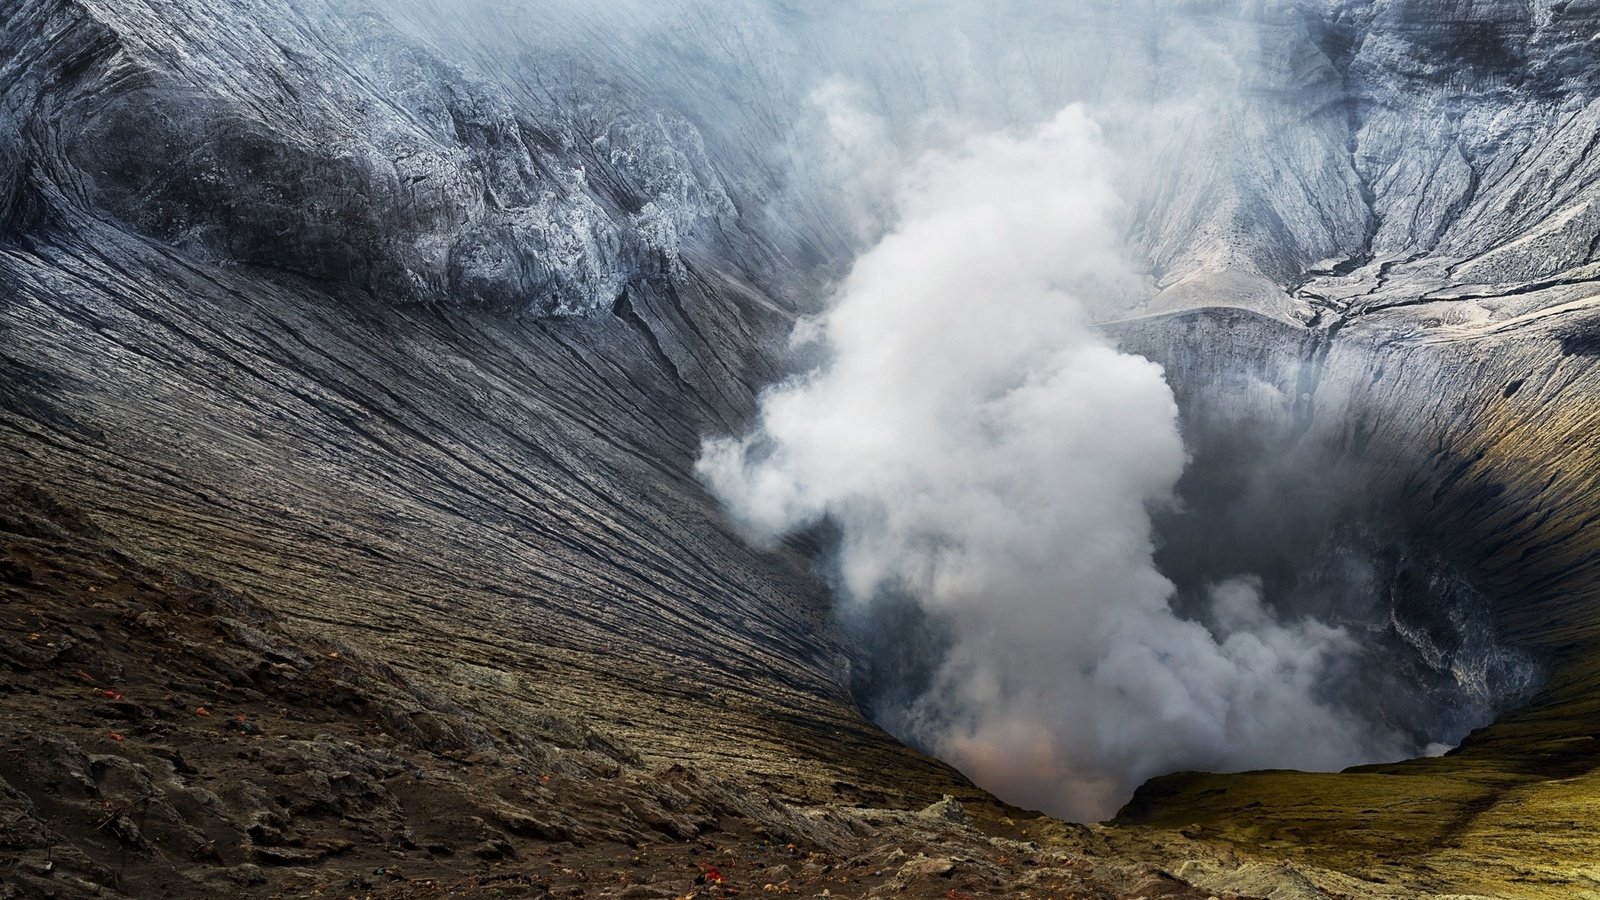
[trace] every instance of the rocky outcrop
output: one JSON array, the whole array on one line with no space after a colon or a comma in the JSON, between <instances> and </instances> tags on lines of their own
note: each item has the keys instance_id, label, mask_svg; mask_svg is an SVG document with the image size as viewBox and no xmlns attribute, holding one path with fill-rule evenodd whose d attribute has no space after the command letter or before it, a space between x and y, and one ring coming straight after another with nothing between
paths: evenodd
<instances>
[{"instance_id":1,"label":"rocky outcrop","mask_svg":"<svg viewBox=\"0 0 1600 900\"><path fill-rule=\"evenodd\" d=\"M403 38L383 15L356 5L265 1L242 6L193 8L167 3L97 3L92 0L31 0L9 15L0 39L11 50L2 103L19 126L17 152L48 186L145 236L216 262L252 264L358 286L392 302L444 301L542 313L588 313L608 305L633 281L664 271L686 236L734 210L692 127L667 112L629 109L628 98L599 90L573 107L519 105L505 88L471 78L436 53Z\"/></svg>"}]
</instances>

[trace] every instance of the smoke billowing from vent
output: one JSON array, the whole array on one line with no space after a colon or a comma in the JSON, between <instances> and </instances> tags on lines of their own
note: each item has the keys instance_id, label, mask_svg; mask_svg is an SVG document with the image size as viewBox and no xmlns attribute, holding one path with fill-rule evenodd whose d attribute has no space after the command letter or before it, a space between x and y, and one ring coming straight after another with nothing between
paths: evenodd
<instances>
[{"instance_id":1,"label":"smoke billowing from vent","mask_svg":"<svg viewBox=\"0 0 1600 900\"><path fill-rule=\"evenodd\" d=\"M964 768L1009 799L1079 816L1104 815L1144 776L1177 768L1336 767L1450 745L1529 689L1533 668L1497 643L1487 597L1393 507L1402 505L1361 466L1319 359L1298 355L1319 313L1285 285L1374 252L1374 205L1343 67L1354 50L1342 25L1296 1L948 0L730 4L693 0L392 0L414 38L481 74L584 148L605 201L652 210L649 247L747 261L786 309L817 310L832 280L843 279L831 302L795 335L819 368L769 391L750 434L707 444L700 471L758 540L824 522L841 543L825 562L860 650L852 686L880 723ZM1206 319L1231 333L1181 348L1158 316L1220 305L1250 312ZM1180 441L1172 392L1155 364L1118 350L1090 322L1115 322L1121 339L1171 363L1185 418ZM646 198L607 181L619 165L653 186ZM1398 153L1399 171L1437 169Z\"/></svg>"},{"instance_id":2,"label":"smoke billowing from vent","mask_svg":"<svg viewBox=\"0 0 1600 900\"><path fill-rule=\"evenodd\" d=\"M1103 816L1149 775L1182 768L1333 767L1401 753L1401 739L1325 703L1316 688L1323 669L1355 647L1348 633L1313 620L1281 621L1263 603L1259 584L1246 575L1214 586L1205 621L1181 618L1172 609L1173 586L1154 566L1151 510L1171 501L1186 460L1174 399L1158 365L1118 350L1089 323L1084 305L1138 289L1124 244L1114 160L1085 109L1073 105L1031 133L974 136L957 152L929 154L907 169L894 191L896 224L858 260L828 309L802 326L795 340L816 343L826 364L765 394L758 426L749 436L708 442L699 470L752 535L766 540L827 520L842 534L837 560L841 594L857 610L906 605L944 634L946 643L922 688L882 714L888 724L1011 800L1078 817Z\"/></svg>"}]
</instances>

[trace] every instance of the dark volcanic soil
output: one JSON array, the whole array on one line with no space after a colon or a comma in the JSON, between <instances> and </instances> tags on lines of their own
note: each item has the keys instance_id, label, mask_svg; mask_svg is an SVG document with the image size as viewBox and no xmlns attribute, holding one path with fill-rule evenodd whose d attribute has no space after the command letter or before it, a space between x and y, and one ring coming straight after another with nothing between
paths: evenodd
<instances>
[{"instance_id":1,"label":"dark volcanic soil","mask_svg":"<svg viewBox=\"0 0 1600 900\"><path fill-rule=\"evenodd\" d=\"M1000 819L979 824L954 800L916 812L841 806L801 808L679 765L646 768L637 756L574 722L552 719L540 736L512 734L334 641L288 627L248 596L188 574L143 566L84 516L39 491L12 490L0 508L0 897L424 896L721 897L761 895L959 897L1206 897L1152 868L1112 864L1085 854L1094 841L1086 829Z\"/></svg>"}]
</instances>

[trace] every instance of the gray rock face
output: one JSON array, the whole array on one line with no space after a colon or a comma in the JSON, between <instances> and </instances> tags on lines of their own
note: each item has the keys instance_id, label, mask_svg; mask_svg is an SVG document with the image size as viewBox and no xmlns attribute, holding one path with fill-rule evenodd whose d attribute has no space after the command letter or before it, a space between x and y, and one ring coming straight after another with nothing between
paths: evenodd
<instances>
[{"instance_id":1,"label":"gray rock face","mask_svg":"<svg viewBox=\"0 0 1600 900\"><path fill-rule=\"evenodd\" d=\"M20 152L15 142L16 126L7 119L0 119L0 233L6 233L16 226L16 220L21 213L23 182L22 160Z\"/></svg>"},{"instance_id":2,"label":"gray rock face","mask_svg":"<svg viewBox=\"0 0 1600 900\"><path fill-rule=\"evenodd\" d=\"M436 54L403 38L383 15L356 4L262 2L226 7L44 0L25 3L7 21L4 44L21 48L6 84L4 107L23 111L20 150L74 200L118 219L141 234L217 262L255 264L362 287L395 302L438 300L562 314L587 313L611 303L629 282L663 270L686 234L733 209L689 126L660 111L630 111L624 98L602 94L573 100L583 106L558 115L516 104L504 88L470 78Z\"/></svg>"},{"instance_id":3,"label":"gray rock face","mask_svg":"<svg viewBox=\"0 0 1600 900\"><path fill-rule=\"evenodd\" d=\"M1544 278L1592 260L1595 223L1587 212L1595 176L1591 147L1599 71L1592 39L1600 25L1600 13L1588 4L1452 4L1396 3L1376 5L1364 22L1350 22L1358 13L1340 13L1355 30L1346 73L1362 106L1361 126L1354 139L1357 164L1371 190L1377 223L1370 250L1375 258L1394 260L1421 254L1461 261L1454 277L1483 284Z\"/></svg>"},{"instance_id":4,"label":"gray rock face","mask_svg":"<svg viewBox=\"0 0 1600 900\"><path fill-rule=\"evenodd\" d=\"M1088 2L1049 16L1021 5L1007 13L1035 25L1014 49L1010 33L954 4L929 8L927 29L910 28L905 51L883 54L861 44L885 26L868 12L749 10L713 17L686 0L596 48L592 31L618 25L600 12L554 5L544 21L512 8L467 2L455 16L424 5L264 1L224 9L86 0L30 0L8 19L5 107L18 124L9 156L38 170L51 188L148 236L217 262L261 265L366 288L391 301L439 300L568 315L608 308L629 283L670 269L683 241L710 240L745 207L761 240L792 259L848 252L852 239L839 231L847 199L831 195L808 91L833 73L860 85L863 109L889 123L886 139L916 147L919 116L955 116L994 128L1034 121L1070 101L1089 102L1128 161L1135 238L1153 273L1143 313L1228 303L1303 322L1315 314L1316 300L1282 292L1315 272L1352 269L1478 285L1547 279L1590 262L1600 221L1589 209L1598 71L1592 39L1600 13L1586 6L1288 3L1115 10ZM950 50L944 25L960 31L978 68L945 88L907 91L915 67ZM1025 71L1019 58L1068 53L1083 57L1072 70Z\"/></svg>"}]
</instances>

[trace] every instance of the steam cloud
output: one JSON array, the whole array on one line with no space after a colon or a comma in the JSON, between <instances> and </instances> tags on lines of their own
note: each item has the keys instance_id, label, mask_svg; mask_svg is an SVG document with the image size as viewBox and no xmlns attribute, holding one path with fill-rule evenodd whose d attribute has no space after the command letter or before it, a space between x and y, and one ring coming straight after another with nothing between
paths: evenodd
<instances>
[{"instance_id":1,"label":"steam cloud","mask_svg":"<svg viewBox=\"0 0 1600 900\"><path fill-rule=\"evenodd\" d=\"M1299 374L1203 360L1183 380L1189 464L1160 368L1117 350L1089 324L1231 301L1293 318L1283 283L1366 242L1369 210L1349 160L1350 119L1333 61L1320 68L1300 52L1328 37L1300 2L941 0L735 4L685 0L386 0L411 18L414 36L496 81L521 72L523 100L548 113L605 121L614 110L668 110L692 125L739 206L739 234L759 235L771 287L802 307L813 285L856 263L827 308L794 336L822 367L769 392L751 434L707 443L699 470L759 541L826 521L841 538L835 559L842 619L862 643L855 688L881 724L950 761L1008 799L1081 818L1105 815L1145 776L1181 768L1330 767L1442 749L1530 690L1538 677L1529 659L1498 645L1485 596L1444 556L1413 536L1333 444L1293 427Z\"/></svg>"},{"instance_id":2,"label":"steam cloud","mask_svg":"<svg viewBox=\"0 0 1600 900\"><path fill-rule=\"evenodd\" d=\"M1115 160L1085 109L1074 104L1029 134L982 134L909 165L892 192L896 222L856 263L827 310L802 324L794 336L827 359L821 367L765 393L757 427L747 436L708 441L698 470L754 538L769 541L827 519L842 534L837 561L842 600L857 610L893 602L912 604L951 636L926 688L899 708L883 711L890 725L1007 799L1082 819L1107 816L1137 783L1153 774L1185 768L1336 767L1403 752L1400 739L1323 701L1316 688L1323 670L1355 650L1347 633L1312 620L1281 621L1262 601L1260 582L1244 575L1213 587L1205 622L1182 618L1172 610L1173 586L1153 563L1151 508L1170 502L1186 461L1175 403L1160 366L1118 350L1091 325L1085 306L1138 291L1139 277L1125 248Z\"/></svg>"}]
</instances>

